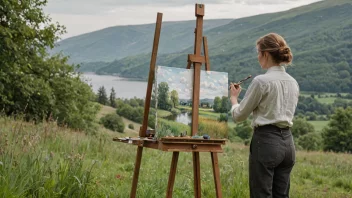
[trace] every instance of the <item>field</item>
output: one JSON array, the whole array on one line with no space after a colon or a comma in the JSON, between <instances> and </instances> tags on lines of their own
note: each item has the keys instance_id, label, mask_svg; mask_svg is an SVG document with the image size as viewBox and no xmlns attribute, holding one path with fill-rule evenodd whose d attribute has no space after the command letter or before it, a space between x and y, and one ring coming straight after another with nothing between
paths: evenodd
<instances>
[{"instance_id":1,"label":"field","mask_svg":"<svg viewBox=\"0 0 352 198\"><path fill-rule=\"evenodd\" d=\"M333 104L336 99L337 99L336 94L337 93L321 93L305 92L301 92L300 95L306 97L311 97L312 93L314 95L315 99L317 99L318 102L324 104ZM348 94L346 93L341 93L342 96L346 96ZM343 99L345 100L352 101L352 100L348 99ZM317 96L320 95L320 97Z\"/></svg>"},{"instance_id":2,"label":"field","mask_svg":"<svg viewBox=\"0 0 352 198\"><path fill-rule=\"evenodd\" d=\"M53 123L46 123L37 125L13 120L12 118L0 117L0 143L1 147L0 164L0 192L3 197L117 197L125 198L129 196L132 180L136 150L134 146L111 141L113 137L137 136L136 131L129 131L125 133L117 133L101 128L95 137L80 132L58 127ZM351 197L352 191L352 156L348 154L341 154L317 152L308 152L298 151L297 156L297 161L292 174L291 197L322 197ZM224 152L219 157L223 197L234 198L248 197L248 147L228 142L224 148ZM172 154L149 149L144 149L137 193L139 197L163 197L166 192L169 168ZM180 153L173 197L193 197L193 170L191 153ZM215 197L214 185L210 158L209 154L201 153L201 163L202 197ZM110 108L103 108L100 116L114 110Z\"/></svg>"}]
</instances>

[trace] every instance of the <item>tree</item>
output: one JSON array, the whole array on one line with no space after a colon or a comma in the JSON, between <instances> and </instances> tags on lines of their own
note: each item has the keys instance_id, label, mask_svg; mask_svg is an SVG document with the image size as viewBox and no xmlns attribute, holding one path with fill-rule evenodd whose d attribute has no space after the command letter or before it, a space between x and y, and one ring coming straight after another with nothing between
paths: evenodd
<instances>
[{"instance_id":1,"label":"tree","mask_svg":"<svg viewBox=\"0 0 352 198\"><path fill-rule=\"evenodd\" d=\"M109 102L110 102L110 106L116 108L116 94L114 88L112 88L110 93Z\"/></svg>"},{"instance_id":2,"label":"tree","mask_svg":"<svg viewBox=\"0 0 352 198\"><path fill-rule=\"evenodd\" d=\"M308 122L307 121L306 119L302 118L298 118L293 121L292 134L295 138L297 138L303 135L313 132L315 132L314 126Z\"/></svg>"},{"instance_id":3,"label":"tree","mask_svg":"<svg viewBox=\"0 0 352 198\"><path fill-rule=\"evenodd\" d=\"M171 93L171 100L173 104L174 109L179 103L179 99L178 92L175 90L174 89Z\"/></svg>"},{"instance_id":4,"label":"tree","mask_svg":"<svg viewBox=\"0 0 352 198\"><path fill-rule=\"evenodd\" d=\"M330 151L341 152L352 152L352 121L351 123L352 117L352 108L350 107L349 107L345 109L341 108L336 109L335 114L332 115L328 125L327 127L323 129L322 137L323 137L324 146L324 150L327 151L332 150Z\"/></svg>"},{"instance_id":5,"label":"tree","mask_svg":"<svg viewBox=\"0 0 352 198\"><path fill-rule=\"evenodd\" d=\"M103 105L104 105L108 104L108 100L106 91L104 86L103 86L99 88L98 91L97 102L98 102Z\"/></svg>"},{"instance_id":6,"label":"tree","mask_svg":"<svg viewBox=\"0 0 352 198\"><path fill-rule=\"evenodd\" d=\"M38 122L45 120L55 119L60 124L79 129L91 129L99 107L93 103L94 97L92 90L86 83L81 80L80 75L75 72L76 66L67 64L67 58L60 55L49 56L47 49L53 48L60 35L65 32L65 28L57 23L53 24L48 16L44 14L43 9L47 2L46 0L35 0L31 1L1 1L0 8L0 44L1 48L0 53L0 107L6 115L14 115L23 114L26 120Z\"/></svg>"},{"instance_id":7,"label":"tree","mask_svg":"<svg viewBox=\"0 0 352 198\"><path fill-rule=\"evenodd\" d=\"M224 96L223 95L221 102L221 108L220 113L227 113L229 110L229 102L228 97Z\"/></svg>"},{"instance_id":8,"label":"tree","mask_svg":"<svg viewBox=\"0 0 352 198\"><path fill-rule=\"evenodd\" d=\"M221 102L222 104L221 98L217 96L216 98L215 96L213 108L215 112L220 112L221 110Z\"/></svg>"},{"instance_id":9,"label":"tree","mask_svg":"<svg viewBox=\"0 0 352 198\"><path fill-rule=\"evenodd\" d=\"M170 110L171 108L171 106L169 96L169 88L168 83L165 82L161 82L158 86L158 108L165 110Z\"/></svg>"}]
</instances>

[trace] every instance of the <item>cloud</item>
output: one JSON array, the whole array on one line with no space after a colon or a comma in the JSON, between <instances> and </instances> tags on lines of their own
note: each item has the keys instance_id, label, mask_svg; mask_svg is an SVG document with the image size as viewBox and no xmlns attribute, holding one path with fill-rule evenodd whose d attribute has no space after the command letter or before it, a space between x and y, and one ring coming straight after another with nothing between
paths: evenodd
<instances>
[{"instance_id":1,"label":"cloud","mask_svg":"<svg viewBox=\"0 0 352 198\"><path fill-rule=\"evenodd\" d=\"M303 0L233 0L234 3L237 3L251 5L268 4L270 5L275 4L288 4L298 2Z\"/></svg>"},{"instance_id":2,"label":"cloud","mask_svg":"<svg viewBox=\"0 0 352 198\"><path fill-rule=\"evenodd\" d=\"M54 1L49 1L48 6L44 9L53 14L87 14L92 15L105 13L105 14L117 12L121 9L128 9L132 10L136 8L140 8L146 6L150 6L159 7L168 6L173 7L189 5L194 5L196 1L192 0L167 0L169 1L161 0L127 0L129 1L123 0L52 0ZM231 3L233 0L202 0L201 4L224 4Z\"/></svg>"},{"instance_id":3,"label":"cloud","mask_svg":"<svg viewBox=\"0 0 352 198\"><path fill-rule=\"evenodd\" d=\"M183 83L187 83L187 79L185 77L181 77L180 82Z\"/></svg>"}]
</instances>

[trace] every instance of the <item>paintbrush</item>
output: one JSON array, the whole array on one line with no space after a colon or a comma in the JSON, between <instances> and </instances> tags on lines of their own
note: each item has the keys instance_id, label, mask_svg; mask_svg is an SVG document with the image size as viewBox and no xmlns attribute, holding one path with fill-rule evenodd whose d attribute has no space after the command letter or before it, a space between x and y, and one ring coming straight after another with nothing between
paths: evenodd
<instances>
[{"instance_id":1,"label":"paintbrush","mask_svg":"<svg viewBox=\"0 0 352 198\"><path fill-rule=\"evenodd\" d=\"M251 75L250 75L244 79L241 80L237 83L234 85L239 85L243 83L245 81L251 78L253 76ZM231 88L231 86L229 86L229 91Z\"/></svg>"}]
</instances>

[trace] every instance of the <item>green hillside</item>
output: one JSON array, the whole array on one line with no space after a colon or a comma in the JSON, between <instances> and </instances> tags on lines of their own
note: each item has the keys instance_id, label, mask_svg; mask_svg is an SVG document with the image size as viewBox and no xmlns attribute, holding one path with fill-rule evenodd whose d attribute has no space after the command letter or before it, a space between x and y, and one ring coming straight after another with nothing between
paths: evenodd
<instances>
[{"instance_id":1,"label":"green hillside","mask_svg":"<svg viewBox=\"0 0 352 198\"><path fill-rule=\"evenodd\" d=\"M155 28L155 24L147 24L143 25L138 25L118 26L112 27L89 33L66 39L56 44L59 45L53 49L51 53L63 52L64 55L70 56L70 62L78 63L85 62L97 62L101 61L110 62L120 58L150 52L151 50ZM195 21L183 21L181 22L163 22L159 48L159 53L171 53L183 50L189 47L192 42L193 44L193 38L186 35L193 35ZM233 19L219 19L217 20L206 20L204 23L204 30L208 30L213 28L219 26L229 23Z\"/></svg>"},{"instance_id":2,"label":"green hillside","mask_svg":"<svg viewBox=\"0 0 352 198\"><path fill-rule=\"evenodd\" d=\"M310 91L341 92L352 92L352 86L351 78L352 68L352 1L348 0L328 0L278 13L268 14L244 18L235 20L230 23L205 31L205 35L208 37L209 45L210 60L212 64L212 70L229 72L229 77L231 81L236 81L250 74L255 76L263 72L257 62L257 56L255 52L255 41L261 36L271 32L276 32L284 36L291 47L294 54L294 58L293 67L288 68L288 72L296 78L300 85L301 90ZM100 74L117 74L126 77L134 77L146 79L148 75L150 56L149 54L144 54L115 61L97 71ZM181 52L169 54L162 54L158 56L158 64L175 67L186 67L186 54L192 53L193 48L191 47ZM193 34L188 34L189 39L193 39ZM151 44L148 50L151 51ZM167 35L164 31L162 34Z\"/></svg>"}]
</instances>

